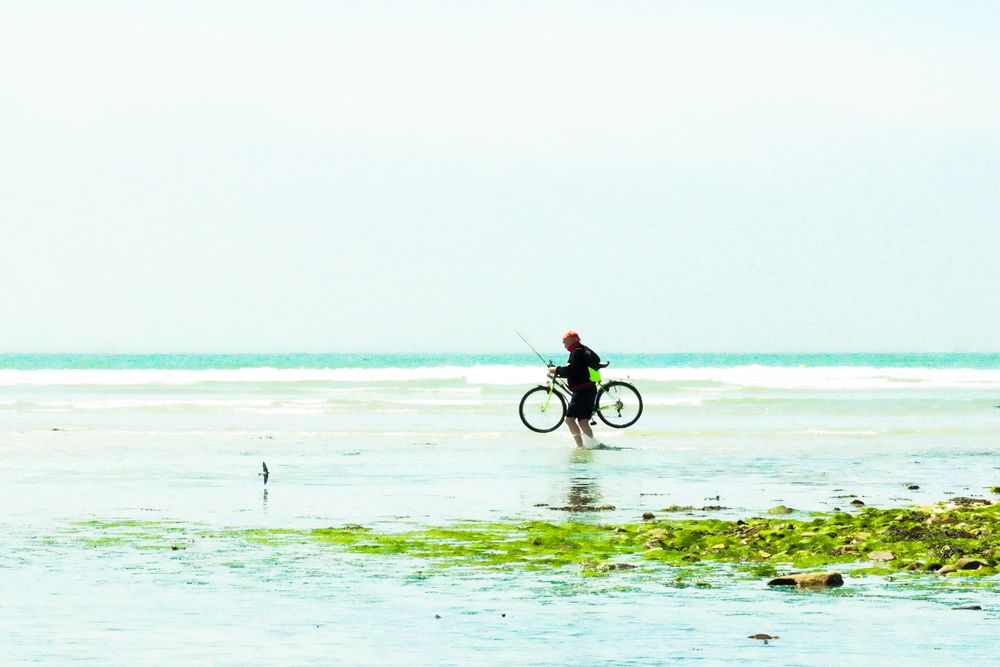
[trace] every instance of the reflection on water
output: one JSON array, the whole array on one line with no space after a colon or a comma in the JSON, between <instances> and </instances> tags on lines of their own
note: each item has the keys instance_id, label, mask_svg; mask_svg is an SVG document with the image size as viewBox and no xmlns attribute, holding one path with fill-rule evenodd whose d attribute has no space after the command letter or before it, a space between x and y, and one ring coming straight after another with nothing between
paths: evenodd
<instances>
[{"instance_id":1,"label":"reflection on water","mask_svg":"<svg viewBox=\"0 0 1000 667\"><path fill-rule=\"evenodd\" d=\"M597 504L602 495L595 473L601 468L595 468L590 465L594 462L594 455L592 451L584 449L573 449L570 454L568 469L570 475L566 509L573 511L593 511L598 508Z\"/></svg>"},{"instance_id":2,"label":"reflection on water","mask_svg":"<svg viewBox=\"0 0 1000 667\"><path fill-rule=\"evenodd\" d=\"M599 489L595 479L588 477L575 477L570 479L570 484L568 498L569 504L573 506L590 505L596 502L600 497Z\"/></svg>"}]
</instances>

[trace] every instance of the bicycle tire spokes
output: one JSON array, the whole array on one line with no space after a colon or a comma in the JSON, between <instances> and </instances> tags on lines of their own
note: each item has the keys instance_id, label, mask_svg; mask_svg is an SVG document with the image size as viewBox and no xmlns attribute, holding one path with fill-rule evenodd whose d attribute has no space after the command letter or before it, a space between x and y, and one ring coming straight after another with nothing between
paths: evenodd
<instances>
[{"instance_id":1,"label":"bicycle tire spokes","mask_svg":"<svg viewBox=\"0 0 1000 667\"><path fill-rule=\"evenodd\" d=\"M601 386L597 396L595 408L599 417L605 424L614 428L624 428L630 426L636 422L642 413L643 406L641 397L636 389L628 383L617 381L611 381Z\"/></svg>"},{"instance_id":2,"label":"bicycle tire spokes","mask_svg":"<svg viewBox=\"0 0 1000 667\"><path fill-rule=\"evenodd\" d=\"M522 422L531 430L542 433L554 431L562 425L566 410L566 401L562 394L550 386L539 386L530 390L522 397L519 407L519 415Z\"/></svg>"}]
</instances>

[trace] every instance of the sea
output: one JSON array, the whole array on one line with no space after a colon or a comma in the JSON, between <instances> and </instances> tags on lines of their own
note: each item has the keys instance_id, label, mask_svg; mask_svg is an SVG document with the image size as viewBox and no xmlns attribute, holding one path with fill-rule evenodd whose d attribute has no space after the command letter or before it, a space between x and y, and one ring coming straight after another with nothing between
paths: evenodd
<instances>
[{"instance_id":1,"label":"sea","mask_svg":"<svg viewBox=\"0 0 1000 667\"><path fill-rule=\"evenodd\" d=\"M876 507L927 506L959 495L995 499L990 487L1000 485L1000 354L617 354L604 351L606 380L627 380L641 392L645 410L630 429L593 428L607 449L578 451L564 428L544 435L527 430L517 416L520 397L546 380L544 364L532 354L0 354L0 661L4 664L211 665L545 665L766 664L773 665L994 664L1000 651L1000 582L995 578L903 578L845 574L845 586L823 592L780 591L724 566L646 567L591 578L572 566L553 570L438 568L405 556L352 554L307 543L277 547L223 539L197 541L178 551L101 543L100 523L167 524L178 530L306 529L357 524L388 532L474 521L635 522L670 505L724 506L710 516L731 519L759 516L780 503L807 515L842 508L854 497ZM556 511L581 499L616 508L599 512ZM766 644L747 637L759 632L781 637Z\"/></svg>"}]
</instances>

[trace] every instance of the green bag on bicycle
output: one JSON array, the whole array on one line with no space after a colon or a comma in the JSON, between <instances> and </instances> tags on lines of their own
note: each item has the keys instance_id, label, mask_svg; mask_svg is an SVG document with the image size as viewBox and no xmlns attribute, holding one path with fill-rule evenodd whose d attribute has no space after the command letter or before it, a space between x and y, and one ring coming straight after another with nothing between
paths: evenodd
<instances>
[{"instance_id":1,"label":"green bag on bicycle","mask_svg":"<svg viewBox=\"0 0 1000 667\"><path fill-rule=\"evenodd\" d=\"M599 369L602 367L600 358L598 354L588 348L588 355L589 359L588 364L589 378L591 382L598 383L602 381L601 375Z\"/></svg>"}]
</instances>

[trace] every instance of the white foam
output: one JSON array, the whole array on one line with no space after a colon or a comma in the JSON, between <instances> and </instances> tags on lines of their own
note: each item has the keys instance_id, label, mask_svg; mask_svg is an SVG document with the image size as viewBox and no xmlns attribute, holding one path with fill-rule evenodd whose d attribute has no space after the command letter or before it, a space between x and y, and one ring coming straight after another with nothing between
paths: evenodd
<instances>
[{"instance_id":1,"label":"white foam","mask_svg":"<svg viewBox=\"0 0 1000 667\"><path fill-rule=\"evenodd\" d=\"M950 369L850 367L782 367L752 365L726 368L647 368L621 369L617 372L634 380L677 383L690 382L715 383L737 387L776 389L817 389L824 390L847 389L940 388L968 388L1000 389L1000 369Z\"/></svg>"},{"instance_id":2,"label":"white foam","mask_svg":"<svg viewBox=\"0 0 1000 667\"><path fill-rule=\"evenodd\" d=\"M316 390L327 391L346 390L345 385L363 385L359 389L371 390L373 385L392 383L424 383L426 389L435 389L434 384L448 384L450 389L460 386L529 386L546 382L545 370L538 366L497 366L393 368L276 369L271 367L203 370L91 370L69 369L27 370L0 369L0 386L103 386L186 385L202 383L286 384L291 383L316 383ZM838 390L916 388L1000 389L1000 369L953 369L848 367L781 367L753 365L736 367L681 368L677 367L609 369L603 372L606 380L627 379L634 381L677 384L679 390L697 389L701 393L737 388ZM684 386L692 383L700 385L696 387Z\"/></svg>"}]
</instances>

